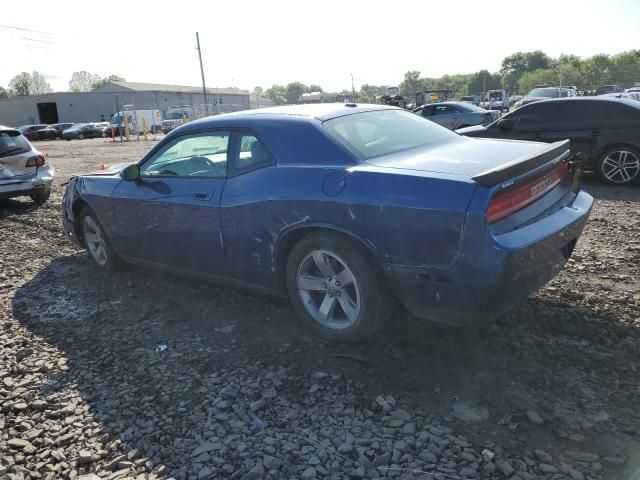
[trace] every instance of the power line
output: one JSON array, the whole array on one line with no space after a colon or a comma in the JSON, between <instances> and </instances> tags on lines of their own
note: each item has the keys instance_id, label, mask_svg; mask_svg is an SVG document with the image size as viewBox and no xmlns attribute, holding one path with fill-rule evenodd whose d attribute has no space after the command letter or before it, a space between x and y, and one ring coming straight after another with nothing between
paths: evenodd
<instances>
[{"instance_id":1,"label":"power line","mask_svg":"<svg viewBox=\"0 0 640 480\"><path fill-rule=\"evenodd\" d=\"M31 29L20 27L5 25L0 24L0 28L10 29L15 30L30 32L42 34L47 35L54 35L53 33L49 32Z\"/></svg>"}]
</instances>

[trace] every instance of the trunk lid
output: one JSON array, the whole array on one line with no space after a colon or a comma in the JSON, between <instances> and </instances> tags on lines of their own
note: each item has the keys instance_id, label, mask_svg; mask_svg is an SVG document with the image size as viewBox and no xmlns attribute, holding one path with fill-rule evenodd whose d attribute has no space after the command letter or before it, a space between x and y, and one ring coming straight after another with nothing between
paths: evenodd
<instances>
[{"instance_id":1,"label":"trunk lid","mask_svg":"<svg viewBox=\"0 0 640 480\"><path fill-rule=\"evenodd\" d=\"M535 142L461 137L452 140L448 140L425 148L414 149L390 155L369 159L368 163L379 167L456 175L480 182L476 179L490 171L498 171L509 166L521 163L533 157L544 155L551 145Z\"/></svg>"}]
</instances>

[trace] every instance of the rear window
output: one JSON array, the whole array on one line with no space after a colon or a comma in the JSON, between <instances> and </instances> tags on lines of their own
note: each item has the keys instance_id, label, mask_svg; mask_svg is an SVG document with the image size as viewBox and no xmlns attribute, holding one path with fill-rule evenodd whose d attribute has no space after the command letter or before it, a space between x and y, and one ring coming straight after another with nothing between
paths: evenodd
<instances>
[{"instance_id":1,"label":"rear window","mask_svg":"<svg viewBox=\"0 0 640 480\"><path fill-rule=\"evenodd\" d=\"M363 160L367 160L378 157L436 143L446 139L457 137L457 134L426 119L412 113L400 110L382 110L355 114L338 117L324 122L324 126L329 130L331 134Z\"/></svg>"},{"instance_id":2,"label":"rear window","mask_svg":"<svg viewBox=\"0 0 640 480\"><path fill-rule=\"evenodd\" d=\"M558 90L556 89L538 88L540 89L535 89L530 92L527 96L530 97L537 97L554 98L558 98L559 94Z\"/></svg>"},{"instance_id":3,"label":"rear window","mask_svg":"<svg viewBox=\"0 0 640 480\"><path fill-rule=\"evenodd\" d=\"M27 140L17 131L0 131L0 157L12 155L29 151L31 148Z\"/></svg>"}]
</instances>

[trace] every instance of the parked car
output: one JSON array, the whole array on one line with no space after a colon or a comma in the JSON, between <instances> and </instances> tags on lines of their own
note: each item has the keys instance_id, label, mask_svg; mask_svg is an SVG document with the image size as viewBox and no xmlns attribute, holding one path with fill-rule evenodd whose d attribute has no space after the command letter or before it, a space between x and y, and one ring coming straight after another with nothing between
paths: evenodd
<instances>
[{"instance_id":1,"label":"parked car","mask_svg":"<svg viewBox=\"0 0 640 480\"><path fill-rule=\"evenodd\" d=\"M525 95L519 106L523 106L532 103L544 100L547 100L555 98L564 98L577 96L577 92L571 88L549 87L542 87L538 88L535 88Z\"/></svg>"},{"instance_id":2,"label":"parked car","mask_svg":"<svg viewBox=\"0 0 640 480\"><path fill-rule=\"evenodd\" d=\"M62 134L64 130L71 128L74 124L72 123L58 123L56 124L50 125L55 129L57 134L57 138L63 139L62 138Z\"/></svg>"},{"instance_id":3,"label":"parked car","mask_svg":"<svg viewBox=\"0 0 640 480\"><path fill-rule=\"evenodd\" d=\"M0 199L24 196L28 196L35 202L40 204L46 202L49 197L54 171L46 161L45 156L35 149L32 146L19 130L0 125Z\"/></svg>"},{"instance_id":4,"label":"parked car","mask_svg":"<svg viewBox=\"0 0 640 480\"><path fill-rule=\"evenodd\" d=\"M33 125L26 125L18 127L18 129L26 139L30 140L36 140L36 131L47 128L49 126L46 124L35 124Z\"/></svg>"},{"instance_id":5,"label":"parked car","mask_svg":"<svg viewBox=\"0 0 640 480\"><path fill-rule=\"evenodd\" d=\"M461 98L461 102L469 103L475 105L475 106L479 106L480 102L480 97L476 95L471 95L469 96L464 96Z\"/></svg>"},{"instance_id":6,"label":"parked car","mask_svg":"<svg viewBox=\"0 0 640 480\"><path fill-rule=\"evenodd\" d=\"M511 95L509 98L509 107L516 107L516 103L518 107L519 106L521 105L517 103L519 102L525 97L522 95Z\"/></svg>"},{"instance_id":7,"label":"parked car","mask_svg":"<svg viewBox=\"0 0 640 480\"><path fill-rule=\"evenodd\" d=\"M619 93L624 92L624 89L618 85L605 85L598 87L596 90L596 95L600 95L612 93Z\"/></svg>"},{"instance_id":8,"label":"parked car","mask_svg":"<svg viewBox=\"0 0 640 480\"><path fill-rule=\"evenodd\" d=\"M48 125L43 128L35 130L30 133L30 140L53 140L57 139L57 131L50 125Z\"/></svg>"},{"instance_id":9,"label":"parked car","mask_svg":"<svg viewBox=\"0 0 640 480\"><path fill-rule=\"evenodd\" d=\"M505 90L490 90L485 93L482 101L481 101L479 106L488 109L497 109L501 111L507 111L510 105L508 97Z\"/></svg>"},{"instance_id":10,"label":"parked car","mask_svg":"<svg viewBox=\"0 0 640 480\"><path fill-rule=\"evenodd\" d=\"M563 139L570 139L572 152L583 152L586 156L585 167L595 171L606 181L613 184L629 184L638 180L640 168L640 138L638 134L640 123L640 103L633 100L602 96L598 97L580 97L552 100L526 105L506 115L499 120L485 127L473 127L457 130L461 134L473 137L496 138L553 142Z\"/></svg>"},{"instance_id":11,"label":"parked car","mask_svg":"<svg viewBox=\"0 0 640 480\"><path fill-rule=\"evenodd\" d=\"M500 116L499 110L488 110L463 102L450 101L446 102L427 104L412 110L412 112L452 130L466 126L489 124Z\"/></svg>"},{"instance_id":12,"label":"parked car","mask_svg":"<svg viewBox=\"0 0 640 480\"><path fill-rule=\"evenodd\" d=\"M93 126L94 124L100 130L102 134L101 136L103 137L107 137L107 136L111 137L111 133L110 122L93 122Z\"/></svg>"},{"instance_id":13,"label":"parked car","mask_svg":"<svg viewBox=\"0 0 640 480\"><path fill-rule=\"evenodd\" d=\"M496 318L555 276L569 258L585 224L593 201L580 187L579 165L571 161L568 141L548 145L534 142L479 141L466 138L398 107L330 103L251 110L197 120L178 127L159 142L139 162L70 179L63 201L63 224L67 237L85 246L92 261L101 268L113 268L123 261L208 278L224 278L230 283L288 295L301 318L321 335L343 341L361 340L383 325L397 299L416 315L448 323L473 323Z\"/></svg>"},{"instance_id":14,"label":"parked car","mask_svg":"<svg viewBox=\"0 0 640 480\"><path fill-rule=\"evenodd\" d=\"M181 119L166 119L168 120L163 120L161 124L161 129L164 134L167 134L174 129L183 124L183 120Z\"/></svg>"},{"instance_id":15,"label":"parked car","mask_svg":"<svg viewBox=\"0 0 640 480\"><path fill-rule=\"evenodd\" d=\"M626 89L625 92L630 93L634 92L639 93L640 93L640 87L633 87Z\"/></svg>"},{"instance_id":16,"label":"parked car","mask_svg":"<svg viewBox=\"0 0 640 480\"><path fill-rule=\"evenodd\" d=\"M70 129L64 130L62 135L65 140L79 139L90 138L96 138L105 136L104 132L101 128L94 124L90 123L80 123L73 125Z\"/></svg>"}]
</instances>

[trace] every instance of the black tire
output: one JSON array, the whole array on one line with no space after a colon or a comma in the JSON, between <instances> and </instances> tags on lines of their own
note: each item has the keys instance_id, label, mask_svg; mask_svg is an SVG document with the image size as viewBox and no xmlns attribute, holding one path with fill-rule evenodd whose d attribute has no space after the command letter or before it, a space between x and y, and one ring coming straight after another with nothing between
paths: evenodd
<instances>
[{"instance_id":1,"label":"black tire","mask_svg":"<svg viewBox=\"0 0 640 480\"><path fill-rule=\"evenodd\" d=\"M49 198L51 193L50 189L47 189L30 196L31 200L35 203L39 205L46 203Z\"/></svg>"},{"instance_id":2,"label":"black tire","mask_svg":"<svg viewBox=\"0 0 640 480\"><path fill-rule=\"evenodd\" d=\"M85 134L79 134L78 136L78 140L79 139L81 140L85 138L84 135Z\"/></svg>"},{"instance_id":3,"label":"black tire","mask_svg":"<svg viewBox=\"0 0 640 480\"><path fill-rule=\"evenodd\" d=\"M106 270L117 270L122 268L123 262L114 251L108 238L94 211L89 206L84 206L80 211L78 218L82 241L88 256L92 263L99 268ZM95 226L99 231L102 241L106 258L104 262L99 261L97 257L90 247L87 241L87 228L85 218L90 218Z\"/></svg>"},{"instance_id":4,"label":"black tire","mask_svg":"<svg viewBox=\"0 0 640 480\"><path fill-rule=\"evenodd\" d=\"M383 325L392 312L394 303L381 269L365 253L362 246L340 234L328 231L323 231L307 235L297 242L288 255L285 274L287 289L293 306L305 324L322 337L338 342L358 342L370 336ZM352 289L352 294L345 294L340 298L340 294L332 290L333 295L327 290L313 292L314 299L308 297L307 302L309 309L314 309L317 303L321 303L331 297L334 307L330 312L341 312L346 317L346 310L342 310L342 302L354 297L358 299L354 320L343 319L345 326L333 327L322 324L308 311L298 287L298 277L304 265L313 260L311 256L312 252L327 254L335 257L343 264L337 263L335 281L340 275L339 267L345 266L354 281L348 285L341 286L340 290ZM325 278L318 270L317 278ZM359 294L354 295L355 288Z\"/></svg>"},{"instance_id":5,"label":"black tire","mask_svg":"<svg viewBox=\"0 0 640 480\"><path fill-rule=\"evenodd\" d=\"M597 163L597 172L601 179L610 184L622 186L634 184L640 180L640 150L634 147L627 145L617 145L609 148L602 153ZM618 152L626 152L625 161L626 169L615 169L615 163L622 161Z\"/></svg>"}]
</instances>

